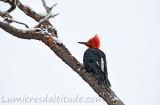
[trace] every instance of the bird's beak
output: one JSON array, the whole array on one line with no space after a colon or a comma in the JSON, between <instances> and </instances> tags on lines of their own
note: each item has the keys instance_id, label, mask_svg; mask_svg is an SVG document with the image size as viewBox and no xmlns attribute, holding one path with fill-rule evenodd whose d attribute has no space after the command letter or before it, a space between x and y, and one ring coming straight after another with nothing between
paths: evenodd
<instances>
[{"instance_id":1,"label":"bird's beak","mask_svg":"<svg viewBox=\"0 0 160 105\"><path fill-rule=\"evenodd\" d=\"M77 42L80 44L88 45L88 43L86 42Z\"/></svg>"}]
</instances>

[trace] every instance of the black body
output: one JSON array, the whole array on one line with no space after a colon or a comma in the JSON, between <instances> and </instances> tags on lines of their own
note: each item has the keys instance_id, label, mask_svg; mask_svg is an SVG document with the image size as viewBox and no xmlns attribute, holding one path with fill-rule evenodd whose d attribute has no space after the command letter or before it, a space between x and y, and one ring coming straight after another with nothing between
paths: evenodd
<instances>
[{"instance_id":1,"label":"black body","mask_svg":"<svg viewBox=\"0 0 160 105\"><path fill-rule=\"evenodd\" d=\"M99 81L100 82L106 87L108 88L112 86L111 85L108 79L107 64L105 54L99 49L91 48L89 48L85 51L83 59L84 66L87 72L93 72L95 74Z\"/></svg>"}]
</instances>

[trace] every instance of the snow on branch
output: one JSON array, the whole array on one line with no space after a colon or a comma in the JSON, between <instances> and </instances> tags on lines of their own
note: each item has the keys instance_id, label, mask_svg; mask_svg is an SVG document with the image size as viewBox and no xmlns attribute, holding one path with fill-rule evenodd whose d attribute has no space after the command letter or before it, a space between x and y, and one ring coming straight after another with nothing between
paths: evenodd
<instances>
[{"instance_id":1,"label":"snow on branch","mask_svg":"<svg viewBox=\"0 0 160 105\"><path fill-rule=\"evenodd\" d=\"M44 17L44 18L39 21L39 23L34 27L39 27L42 23L49 20L50 17L51 19L52 14L48 14L48 15Z\"/></svg>"},{"instance_id":2,"label":"snow on branch","mask_svg":"<svg viewBox=\"0 0 160 105\"><path fill-rule=\"evenodd\" d=\"M31 32L42 33L43 30L40 28L27 28L23 29L18 29L20 30L24 33Z\"/></svg>"},{"instance_id":3,"label":"snow on branch","mask_svg":"<svg viewBox=\"0 0 160 105\"><path fill-rule=\"evenodd\" d=\"M46 16L37 13L33 10L27 6L23 5L19 0L16 0L16 3L17 7L27 15L32 18L38 22L41 20L41 22L36 25L35 27L39 27L38 26L40 27L41 24L43 19L44 21L45 19L43 18L49 15L49 17L53 18L54 17L58 15L58 14L53 15L52 13L51 17L49 14L45 15ZM45 21L43 24L46 29L48 29L48 32L52 34L50 35L57 37L57 31L55 30L53 26L49 21Z\"/></svg>"},{"instance_id":4,"label":"snow on branch","mask_svg":"<svg viewBox=\"0 0 160 105\"><path fill-rule=\"evenodd\" d=\"M63 44L64 45L60 39L56 37L52 37L54 41L58 44Z\"/></svg>"},{"instance_id":5,"label":"snow on branch","mask_svg":"<svg viewBox=\"0 0 160 105\"><path fill-rule=\"evenodd\" d=\"M39 23L34 27L40 27L40 26L43 22L47 21L51 18L53 18L59 14L57 14L53 15L52 12L51 14L47 14L44 18L39 21Z\"/></svg>"},{"instance_id":6,"label":"snow on branch","mask_svg":"<svg viewBox=\"0 0 160 105\"><path fill-rule=\"evenodd\" d=\"M44 17L38 14L28 6L24 5L18 0L16 0L16 3L17 7L27 15L35 20L39 22L39 20L40 20Z\"/></svg>"}]
</instances>

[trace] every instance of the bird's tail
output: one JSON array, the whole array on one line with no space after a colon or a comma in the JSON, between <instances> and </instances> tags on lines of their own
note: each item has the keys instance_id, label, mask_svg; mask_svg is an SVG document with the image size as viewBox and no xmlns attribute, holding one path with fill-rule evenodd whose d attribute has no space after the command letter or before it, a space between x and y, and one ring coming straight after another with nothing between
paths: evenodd
<instances>
[{"instance_id":1,"label":"bird's tail","mask_svg":"<svg viewBox=\"0 0 160 105\"><path fill-rule=\"evenodd\" d=\"M111 93L113 91L110 89L111 85L108 79L107 81L105 80L103 80L102 83L105 88Z\"/></svg>"},{"instance_id":2,"label":"bird's tail","mask_svg":"<svg viewBox=\"0 0 160 105\"><path fill-rule=\"evenodd\" d=\"M101 81L101 83L105 86L103 87L110 88L111 86L110 81L108 80L109 79L105 77L105 75L102 70L100 70L98 65L96 64L98 63L93 62L95 63L90 64L91 67L95 75L97 75L97 79L98 77L99 81Z\"/></svg>"},{"instance_id":3,"label":"bird's tail","mask_svg":"<svg viewBox=\"0 0 160 105\"><path fill-rule=\"evenodd\" d=\"M106 79L106 82L107 86L111 87L111 85L109 79Z\"/></svg>"}]
</instances>

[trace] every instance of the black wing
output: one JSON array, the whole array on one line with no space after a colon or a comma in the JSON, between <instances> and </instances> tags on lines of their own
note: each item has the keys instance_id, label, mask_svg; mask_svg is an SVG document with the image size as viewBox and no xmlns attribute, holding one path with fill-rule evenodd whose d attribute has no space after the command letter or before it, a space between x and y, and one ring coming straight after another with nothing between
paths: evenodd
<instances>
[{"instance_id":1,"label":"black wing","mask_svg":"<svg viewBox=\"0 0 160 105\"><path fill-rule=\"evenodd\" d=\"M85 52L84 57L84 67L85 67L87 71L91 72L91 71L95 73L95 74L101 78L101 80L105 82L104 84L108 85L106 86L109 87L111 86L109 81L108 79L107 64L105 55L101 50L97 49L94 49L90 48Z\"/></svg>"}]
</instances>

